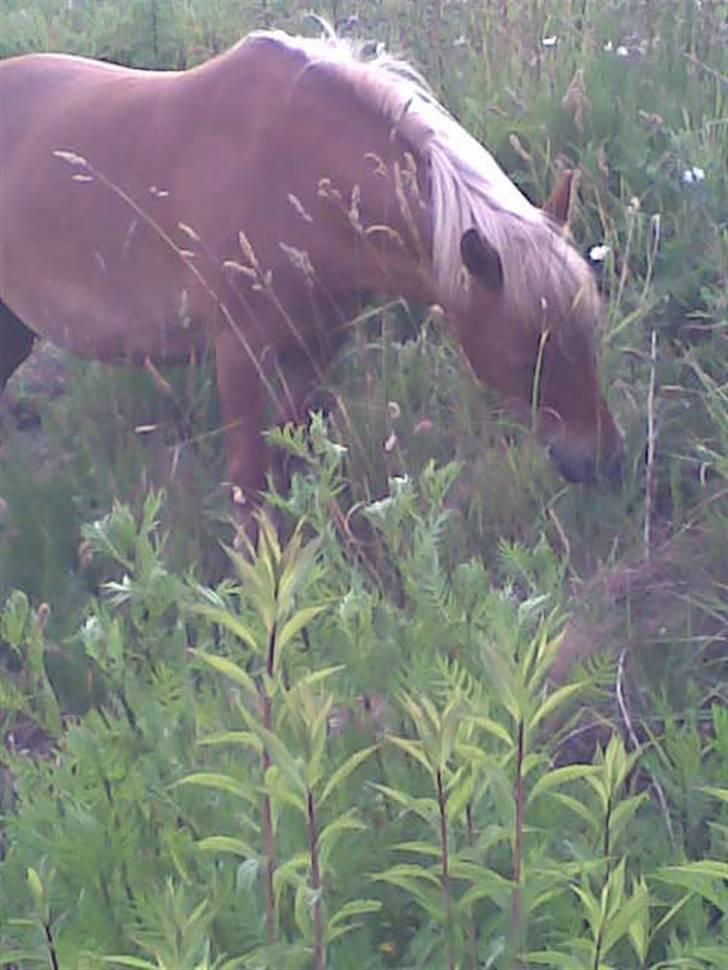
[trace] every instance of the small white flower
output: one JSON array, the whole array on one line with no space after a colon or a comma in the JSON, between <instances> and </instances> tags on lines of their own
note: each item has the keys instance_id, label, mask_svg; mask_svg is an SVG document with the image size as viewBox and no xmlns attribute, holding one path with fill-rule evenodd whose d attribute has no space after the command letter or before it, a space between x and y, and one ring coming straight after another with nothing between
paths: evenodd
<instances>
[{"instance_id":1,"label":"small white flower","mask_svg":"<svg viewBox=\"0 0 728 970\"><path fill-rule=\"evenodd\" d=\"M612 52L614 48L613 49L613 44L611 40L604 44L603 49L606 52Z\"/></svg>"},{"instance_id":2,"label":"small white flower","mask_svg":"<svg viewBox=\"0 0 728 970\"><path fill-rule=\"evenodd\" d=\"M682 177L683 184L695 184L704 181L705 177L705 173L704 169L698 166L693 166L690 168L684 170Z\"/></svg>"},{"instance_id":3,"label":"small white flower","mask_svg":"<svg viewBox=\"0 0 728 970\"><path fill-rule=\"evenodd\" d=\"M401 409L399 404L395 401L387 401L387 409L388 415L392 421L398 420L401 414Z\"/></svg>"},{"instance_id":4,"label":"small white flower","mask_svg":"<svg viewBox=\"0 0 728 970\"><path fill-rule=\"evenodd\" d=\"M619 45L616 50L616 56L624 58L629 56L629 51L627 47L623 45Z\"/></svg>"},{"instance_id":5,"label":"small white flower","mask_svg":"<svg viewBox=\"0 0 728 970\"><path fill-rule=\"evenodd\" d=\"M542 39L542 45L545 47L552 47L556 46L558 39L556 35L550 35Z\"/></svg>"},{"instance_id":6,"label":"small white flower","mask_svg":"<svg viewBox=\"0 0 728 970\"><path fill-rule=\"evenodd\" d=\"M610 251L610 246L605 244L600 244L592 247L589 251L589 259L593 262L603 262Z\"/></svg>"}]
</instances>

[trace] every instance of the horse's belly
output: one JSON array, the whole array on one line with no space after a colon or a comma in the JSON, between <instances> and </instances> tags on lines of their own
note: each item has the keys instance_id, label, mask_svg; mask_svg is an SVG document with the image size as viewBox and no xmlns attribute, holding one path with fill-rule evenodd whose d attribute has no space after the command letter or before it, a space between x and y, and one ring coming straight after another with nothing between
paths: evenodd
<instances>
[{"instance_id":1,"label":"horse's belly","mask_svg":"<svg viewBox=\"0 0 728 970\"><path fill-rule=\"evenodd\" d=\"M209 306L202 310L184 287L178 292L167 292L161 287L155 294L136 291L132 280L126 286L112 280L90 282L80 274L47 271L42 278L14 281L10 273L3 273L2 299L18 317L37 334L46 338L56 345L80 356L99 361L141 363L148 358L158 363L184 363L194 354L198 354L214 339L216 319L215 307Z\"/></svg>"},{"instance_id":2,"label":"horse's belly","mask_svg":"<svg viewBox=\"0 0 728 970\"><path fill-rule=\"evenodd\" d=\"M3 240L0 263L0 298L37 334L78 355L102 361L143 362L147 357L160 363L183 362L213 340L217 321L217 302L179 257L150 232L137 229L129 245L131 218L113 219L114 213L101 208L96 220L82 218L83 214L55 213L48 203L40 220L32 204L25 206L20 201L4 207ZM49 226L61 227L49 232Z\"/></svg>"},{"instance_id":3,"label":"horse's belly","mask_svg":"<svg viewBox=\"0 0 728 970\"><path fill-rule=\"evenodd\" d=\"M82 357L105 362L140 364L148 358L159 364L186 363L192 355L198 354L214 339L213 328L202 322L187 318L186 323L169 315L166 319L142 307L128 309L124 306L100 302L93 307L80 302L73 308L64 307L63 301L53 301L31 316L31 328L58 346Z\"/></svg>"}]
</instances>

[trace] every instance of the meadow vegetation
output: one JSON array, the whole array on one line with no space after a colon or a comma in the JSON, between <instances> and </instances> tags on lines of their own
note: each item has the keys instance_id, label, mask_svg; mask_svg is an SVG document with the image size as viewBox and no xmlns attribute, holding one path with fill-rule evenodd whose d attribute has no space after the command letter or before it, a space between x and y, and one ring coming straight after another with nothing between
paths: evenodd
<instances>
[{"instance_id":1,"label":"meadow vegetation","mask_svg":"<svg viewBox=\"0 0 728 970\"><path fill-rule=\"evenodd\" d=\"M0 808L1 968L391 968L725 969L728 950L728 613L726 609L728 138L728 28L726 3L703 0L318 0L0 0L0 56L60 49L138 66L191 67L260 25L315 34L309 6L346 34L409 57L460 121L485 143L532 201L544 200L560 167L578 166L582 177L571 232L599 276L607 307L599 338L604 388L628 442L625 481L616 493L565 486L528 430L512 424L489 392L475 387L437 309L382 303L365 308L321 389L335 407L305 428L274 429L269 436L294 470L290 490L271 484L255 547L234 550L213 376L205 361L179 374L103 368L42 349L12 381L3 410L0 575Z\"/></svg>"}]
</instances>

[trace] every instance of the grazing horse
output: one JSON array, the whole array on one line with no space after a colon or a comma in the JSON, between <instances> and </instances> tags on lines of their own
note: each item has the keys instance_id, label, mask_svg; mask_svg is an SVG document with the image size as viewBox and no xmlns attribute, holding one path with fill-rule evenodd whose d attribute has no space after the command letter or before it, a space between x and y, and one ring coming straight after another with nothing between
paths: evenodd
<instances>
[{"instance_id":1,"label":"grazing horse","mask_svg":"<svg viewBox=\"0 0 728 970\"><path fill-rule=\"evenodd\" d=\"M36 333L82 357L108 362L179 364L188 362L213 343L231 479L241 495L254 497L264 483L266 459L261 433L272 387L286 389L281 418L296 418L344 332L353 294L369 291L442 307L477 379L499 391L507 407L534 425L564 475L569 481L591 482L603 471L611 477L620 464L623 441L599 391L595 345L600 302L590 271L563 231L570 197L570 175L565 175L542 211L530 204L483 148L437 102L417 74L403 62L383 57L367 62L337 39L311 40L261 30L209 62L182 72L136 70L74 56L34 53L0 63L0 379L3 383L28 354Z\"/></svg>"}]
</instances>

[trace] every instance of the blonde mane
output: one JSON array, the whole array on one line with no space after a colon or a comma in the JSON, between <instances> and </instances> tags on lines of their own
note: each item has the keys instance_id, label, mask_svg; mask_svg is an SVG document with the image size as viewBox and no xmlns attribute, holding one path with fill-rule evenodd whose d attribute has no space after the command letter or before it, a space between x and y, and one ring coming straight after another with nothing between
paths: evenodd
<instances>
[{"instance_id":1,"label":"blonde mane","mask_svg":"<svg viewBox=\"0 0 728 970\"><path fill-rule=\"evenodd\" d=\"M500 254L504 274L504 295L511 311L525 323L534 321L534 306L549 310L550 320L584 319L585 313L570 314L576 302L586 301L586 308L596 314L598 296L587 264L541 209L533 206L502 170L490 153L439 103L420 74L408 62L379 52L367 60L361 47L338 37L321 21L324 37L317 39L294 37L278 31L261 31L251 36L264 36L305 54L310 68L324 63L359 96L368 100L412 148L418 164L425 164L429 177L432 226L432 267L435 283L446 307L456 309L465 297L464 270L459 246L464 231L475 226Z\"/></svg>"}]
</instances>

